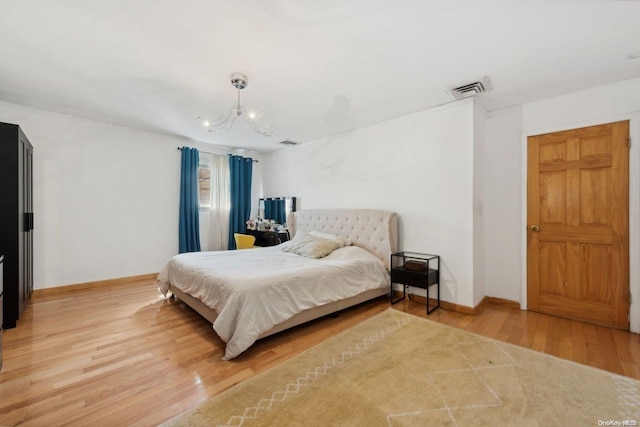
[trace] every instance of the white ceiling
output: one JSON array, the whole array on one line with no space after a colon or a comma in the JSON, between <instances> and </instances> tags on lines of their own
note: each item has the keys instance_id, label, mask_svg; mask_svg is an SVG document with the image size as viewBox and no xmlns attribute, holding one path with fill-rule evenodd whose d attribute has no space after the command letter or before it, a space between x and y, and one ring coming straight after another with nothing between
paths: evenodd
<instances>
[{"instance_id":1,"label":"white ceiling","mask_svg":"<svg viewBox=\"0 0 640 427\"><path fill-rule=\"evenodd\" d=\"M282 147L278 142L287 139L303 143L450 102L449 88L488 76L494 89L477 96L487 112L629 78L640 76L640 59L627 58L640 50L640 1L567 1L269 0L226 1L214 0L84 0L0 0L0 100L66 113L227 146L265 152ZM228 77L235 70L249 74L249 86L242 91L242 104L264 111L263 120L274 124L275 134L268 138L252 132L245 123L237 123L228 133L207 133L193 115L225 113L237 99Z\"/></svg>"}]
</instances>

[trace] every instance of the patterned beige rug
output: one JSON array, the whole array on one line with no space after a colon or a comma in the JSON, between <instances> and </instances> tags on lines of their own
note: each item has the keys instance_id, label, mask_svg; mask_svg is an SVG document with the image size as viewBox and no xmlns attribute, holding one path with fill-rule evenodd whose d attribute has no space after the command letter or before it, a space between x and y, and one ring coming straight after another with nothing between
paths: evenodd
<instances>
[{"instance_id":1,"label":"patterned beige rug","mask_svg":"<svg viewBox=\"0 0 640 427\"><path fill-rule=\"evenodd\" d=\"M640 425L640 381L624 377L476 335L388 308L383 312L276 367L236 386L197 408L169 422L167 426L349 426L509 425L540 426L557 425Z\"/></svg>"}]
</instances>

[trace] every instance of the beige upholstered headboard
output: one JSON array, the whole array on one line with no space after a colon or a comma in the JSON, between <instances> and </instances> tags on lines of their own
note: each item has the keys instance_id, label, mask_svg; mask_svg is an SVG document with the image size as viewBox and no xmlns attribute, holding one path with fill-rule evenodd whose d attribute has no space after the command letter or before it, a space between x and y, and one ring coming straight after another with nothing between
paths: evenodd
<instances>
[{"instance_id":1,"label":"beige upholstered headboard","mask_svg":"<svg viewBox=\"0 0 640 427\"><path fill-rule=\"evenodd\" d=\"M367 209L310 209L293 212L286 218L291 238L299 231L308 232L314 230L335 235L352 241L353 245L363 248L377 256L389 270L390 254L397 252L398 240L397 213L388 211Z\"/></svg>"}]
</instances>

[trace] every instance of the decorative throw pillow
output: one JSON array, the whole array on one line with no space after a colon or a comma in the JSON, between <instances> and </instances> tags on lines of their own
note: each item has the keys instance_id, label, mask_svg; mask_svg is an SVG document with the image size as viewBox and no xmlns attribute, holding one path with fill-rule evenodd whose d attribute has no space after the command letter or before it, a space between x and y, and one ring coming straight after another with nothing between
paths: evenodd
<instances>
[{"instance_id":1,"label":"decorative throw pillow","mask_svg":"<svg viewBox=\"0 0 640 427\"><path fill-rule=\"evenodd\" d=\"M284 252L291 252L303 256L316 259L324 257L328 255L336 249L344 246L344 242L341 243L337 241L323 238L309 234L297 235L286 245L281 245Z\"/></svg>"},{"instance_id":2,"label":"decorative throw pillow","mask_svg":"<svg viewBox=\"0 0 640 427\"><path fill-rule=\"evenodd\" d=\"M331 240L334 240L338 242L342 242L344 246L349 246L353 243L350 240L339 237L335 235L321 232L314 230L309 232L309 234L314 236L321 237Z\"/></svg>"},{"instance_id":3,"label":"decorative throw pillow","mask_svg":"<svg viewBox=\"0 0 640 427\"><path fill-rule=\"evenodd\" d=\"M294 237L278 246L282 249L282 250L297 243L298 242L303 238L309 235L308 234L308 233L300 231L294 235Z\"/></svg>"}]
</instances>

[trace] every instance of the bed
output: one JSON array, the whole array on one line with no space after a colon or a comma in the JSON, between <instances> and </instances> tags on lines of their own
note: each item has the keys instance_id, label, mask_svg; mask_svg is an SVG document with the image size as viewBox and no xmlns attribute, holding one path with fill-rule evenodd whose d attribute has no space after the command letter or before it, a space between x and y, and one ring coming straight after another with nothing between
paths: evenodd
<instances>
[{"instance_id":1,"label":"bed","mask_svg":"<svg viewBox=\"0 0 640 427\"><path fill-rule=\"evenodd\" d=\"M286 218L291 240L281 245L264 248L233 251L199 252L176 255L164 265L158 277L159 290L165 295L173 294L212 323L214 330L226 344L223 360L229 360L239 355L259 339L377 297L389 294L389 256L397 250L397 213L387 211L363 209L313 209L294 212ZM342 241L344 245L317 259L299 255L295 250L305 238L316 239L310 235Z\"/></svg>"}]
</instances>

